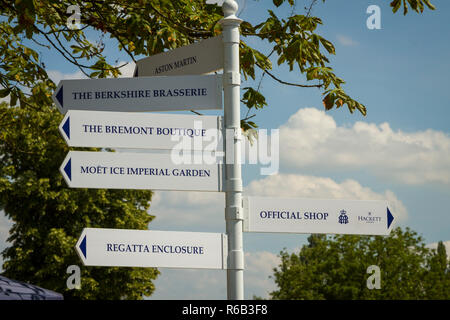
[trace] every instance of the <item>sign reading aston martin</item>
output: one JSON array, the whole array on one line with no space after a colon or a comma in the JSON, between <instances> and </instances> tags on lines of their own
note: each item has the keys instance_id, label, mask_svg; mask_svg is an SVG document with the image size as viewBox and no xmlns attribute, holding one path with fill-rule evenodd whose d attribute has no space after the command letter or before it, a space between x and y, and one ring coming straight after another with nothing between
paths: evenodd
<instances>
[{"instance_id":1,"label":"sign reading aston martin","mask_svg":"<svg viewBox=\"0 0 450 320\"><path fill-rule=\"evenodd\" d=\"M218 36L212 38L206 39L196 43L181 47L145 58L137 61L134 74L135 77L150 76L170 76L192 74L204 74L219 70L223 68L223 43L222 36Z\"/></svg>"}]
</instances>

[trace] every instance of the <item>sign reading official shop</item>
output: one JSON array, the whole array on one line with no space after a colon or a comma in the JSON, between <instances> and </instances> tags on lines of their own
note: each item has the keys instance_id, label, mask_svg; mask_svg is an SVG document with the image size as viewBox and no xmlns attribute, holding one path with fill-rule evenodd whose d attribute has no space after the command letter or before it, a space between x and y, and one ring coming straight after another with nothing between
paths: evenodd
<instances>
[{"instance_id":1,"label":"sign reading official shop","mask_svg":"<svg viewBox=\"0 0 450 320\"><path fill-rule=\"evenodd\" d=\"M222 191L222 166L218 164L175 164L171 153L166 152L138 153L69 151L60 169L69 187L76 188L96 188L173 190L186 191Z\"/></svg>"},{"instance_id":2,"label":"sign reading official shop","mask_svg":"<svg viewBox=\"0 0 450 320\"><path fill-rule=\"evenodd\" d=\"M249 232L305 233L342 234L369 235L388 235L392 227L393 217L388 207L387 201L343 200L301 199L256 197L245 197L244 202L244 231Z\"/></svg>"},{"instance_id":3,"label":"sign reading official shop","mask_svg":"<svg viewBox=\"0 0 450 320\"><path fill-rule=\"evenodd\" d=\"M82 110L134 112L145 111L170 111L179 110L222 109L222 84L221 75L194 75L190 76L162 77L119 78L109 79L93 79L61 80L52 97L60 112L64 114L70 109Z\"/></svg>"},{"instance_id":4,"label":"sign reading official shop","mask_svg":"<svg viewBox=\"0 0 450 320\"><path fill-rule=\"evenodd\" d=\"M76 250L84 265L89 266L138 267L196 268L219 269L226 269L227 263L226 259L227 253L226 246L227 242L225 234L217 233L182 232L142 230L85 228L82 233L76 245Z\"/></svg>"},{"instance_id":5,"label":"sign reading official shop","mask_svg":"<svg viewBox=\"0 0 450 320\"><path fill-rule=\"evenodd\" d=\"M223 68L223 45L222 36L218 36L212 38L206 39L199 42L145 58L137 61L134 74L135 77L150 76L169 76L192 74L190 75L204 74L219 70Z\"/></svg>"},{"instance_id":6,"label":"sign reading official shop","mask_svg":"<svg viewBox=\"0 0 450 320\"><path fill-rule=\"evenodd\" d=\"M219 151L223 150L223 142L221 141L220 126L221 117L213 116L206 116L171 114L141 113L132 113L114 112L69 110L58 128L69 146L82 147L136 148L157 149L169 150L179 146L183 141L183 149L194 150Z\"/></svg>"}]
</instances>

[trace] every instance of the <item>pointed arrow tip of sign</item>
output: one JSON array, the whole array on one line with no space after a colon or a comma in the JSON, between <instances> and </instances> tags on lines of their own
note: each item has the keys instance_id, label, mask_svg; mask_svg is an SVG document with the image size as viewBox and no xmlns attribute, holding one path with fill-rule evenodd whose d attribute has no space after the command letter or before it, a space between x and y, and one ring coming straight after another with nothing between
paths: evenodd
<instances>
[{"instance_id":1,"label":"pointed arrow tip of sign","mask_svg":"<svg viewBox=\"0 0 450 320\"><path fill-rule=\"evenodd\" d=\"M63 86L61 86L56 94L56 96L55 96L61 107L62 109L63 107Z\"/></svg>"},{"instance_id":2,"label":"pointed arrow tip of sign","mask_svg":"<svg viewBox=\"0 0 450 320\"><path fill-rule=\"evenodd\" d=\"M69 159L69 160L65 166L64 169L64 171L71 182L71 159Z\"/></svg>"},{"instance_id":3,"label":"pointed arrow tip of sign","mask_svg":"<svg viewBox=\"0 0 450 320\"><path fill-rule=\"evenodd\" d=\"M67 117L67 119L63 125L62 128L65 133L70 141L70 117Z\"/></svg>"},{"instance_id":4,"label":"pointed arrow tip of sign","mask_svg":"<svg viewBox=\"0 0 450 320\"><path fill-rule=\"evenodd\" d=\"M80 251L82 252L85 258L86 259L87 259L86 244L86 235L85 235L79 246Z\"/></svg>"},{"instance_id":5,"label":"pointed arrow tip of sign","mask_svg":"<svg viewBox=\"0 0 450 320\"><path fill-rule=\"evenodd\" d=\"M394 219L394 218L389 209L388 207L387 210L387 226L388 230L389 228L392 223Z\"/></svg>"}]
</instances>

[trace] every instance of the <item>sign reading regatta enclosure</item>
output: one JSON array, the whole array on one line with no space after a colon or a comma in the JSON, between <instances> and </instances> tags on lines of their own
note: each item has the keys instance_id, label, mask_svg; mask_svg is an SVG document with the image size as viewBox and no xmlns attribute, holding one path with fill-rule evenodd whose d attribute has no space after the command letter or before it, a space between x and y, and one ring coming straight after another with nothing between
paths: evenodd
<instances>
[{"instance_id":1,"label":"sign reading regatta enclosure","mask_svg":"<svg viewBox=\"0 0 450 320\"><path fill-rule=\"evenodd\" d=\"M256 197L245 197L244 202L244 231L249 232L305 233L340 234L371 235L388 235L392 227L393 218L386 201L374 200L346 200L300 199Z\"/></svg>"},{"instance_id":2,"label":"sign reading regatta enclosure","mask_svg":"<svg viewBox=\"0 0 450 320\"><path fill-rule=\"evenodd\" d=\"M170 152L135 153L70 151L59 169L70 188L99 188L122 189L143 189L193 191L212 191L219 192L223 190L222 171L222 166L218 164L175 164Z\"/></svg>"},{"instance_id":3,"label":"sign reading regatta enclosure","mask_svg":"<svg viewBox=\"0 0 450 320\"><path fill-rule=\"evenodd\" d=\"M145 58L137 61L134 73L134 77L151 76L169 76L189 74L195 75L198 74L204 74L219 70L223 68L223 45L222 36L218 36L212 38L206 39L199 42Z\"/></svg>"},{"instance_id":4,"label":"sign reading regatta enclosure","mask_svg":"<svg viewBox=\"0 0 450 320\"><path fill-rule=\"evenodd\" d=\"M223 151L223 141L221 141L221 117L213 116L181 115L174 115L150 113L135 113L92 111L69 110L59 126L59 130L69 146L84 147L134 148L161 149L170 150L180 145L183 139L188 143L183 143L183 149L210 151Z\"/></svg>"},{"instance_id":5,"label":"sign reading regatta enclosure","mask_svg":"<svg viewBox=\"0 0 450 320\"><path fill-rule=\"evenodd\" d=\"M76 245L76 250L84 265L91 266L134 267L155 267L190 268L226 269L227 263L226 259L227 255L226 245L227 244L226 234L216 233L182 232L116 229L85 228L82 233Z\"/></svg>"},{"instance_id":6,"label":"sign reading regatta enclosure","mask_svg":"<svg viewBox=\"0 0 450 320\"><path fill-rule=\"evenodd\" d=\"M119 78L105 79L61 80L52 97L60 112L64 114L70 109L81 110L134 112L187 110L198 109L222 109L222 84L221 75L192 75L188 76L164 77Z\"/></svg>"}]
</instances>

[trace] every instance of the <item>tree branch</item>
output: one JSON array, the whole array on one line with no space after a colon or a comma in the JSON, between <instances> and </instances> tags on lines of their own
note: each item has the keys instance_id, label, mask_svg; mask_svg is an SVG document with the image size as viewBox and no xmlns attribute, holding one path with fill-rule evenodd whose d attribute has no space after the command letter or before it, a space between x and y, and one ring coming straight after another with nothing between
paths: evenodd
<instances>
[{"instance_id":1,"label":"tree branch","mask_svg":"<svg viewBox=\"0 0 450 320\"><path fill-rule=\"evenodd\" d=\"M278 82L286 85L299 87L306 88L314 88L312 87L320 88L324 85L322 84L310 85L298 84L287 82L282 80L278 78L267 70L267 69L262 68L259 64L256 63L257 66L264 70L265 74L266 73L272 78Z\"/></svg>"}]
</instances>

